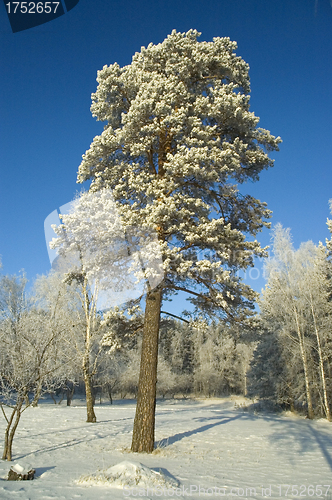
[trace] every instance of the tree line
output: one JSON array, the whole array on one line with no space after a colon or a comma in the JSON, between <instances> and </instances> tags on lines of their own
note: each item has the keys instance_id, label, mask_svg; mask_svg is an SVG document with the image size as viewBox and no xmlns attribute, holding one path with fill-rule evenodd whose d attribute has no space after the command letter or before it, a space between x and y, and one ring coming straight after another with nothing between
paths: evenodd
<instances>
[{"instance_id":1,"label":"tree line","mask_svg":"<svg viewBox=\"0 0 332 500\"><path fill-rule=\"evenodd\" d=\"M325 246L321 243L317 246L310 241L302 244L297 251L293 247L290 231L279 224L274 229L272 254L267 264L267 283L259 302L260 308L258 339L251 366L249 395L266 399L285 408L305 411L308 417L322 416L331 421L332 385L332 333L331 329L332 311L332 266L331 257L332 243L328 239ZM328 228L332 230L331 221L328 221Z\"/></svg>"},{"instance_id":2,"label":"tree line","mask_svg":"<svg viewBox=\"0 0 332 500\"><path fill-rule=\"evenodd\" d=\"M3 459L11 460L13 439L22 413L30 406L36 406L43 395L52 396L56 403L58 393L66 394L67 406L71 403L74 391L84 391L87 405L87 421L96 422L94 407L97 396L111 399L115 397L137 397L144 315L139 305L134 303L122 309L115 308L104 313L94 308L93 293L79 277L64 275L53 271L47 276L38 277L30 291L26 290L27 281L25 276L0 276L0 403L6 426ZM187 396L193 394L207 396L217 396L234 393L244 393L246 384L245 379L253 346L220 324L207 324L204 320L183 322L164 315L160 327L158 365L157 394L161 397Z\"/></svg>"}]
</instances>

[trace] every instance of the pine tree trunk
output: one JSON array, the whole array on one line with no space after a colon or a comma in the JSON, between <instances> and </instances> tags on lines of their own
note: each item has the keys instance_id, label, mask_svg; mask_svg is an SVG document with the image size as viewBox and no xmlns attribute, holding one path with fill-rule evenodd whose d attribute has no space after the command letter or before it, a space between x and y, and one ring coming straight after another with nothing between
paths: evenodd
<instances>
[{"instance_id":1,"label":"pine tree trunk","mask_svg":"<svg viewBox=\"0 0 332 500\"><path fill-rule=\"evenodd\" d=\"M134 424L131 450L134 452L144 452L151 453L154 448L155 415L156 395L157 370L158 350L158 340L162 291L160 290L154 290L147 293L144 324L141 359L136 411Z\"/></svg>"}]
</instances>

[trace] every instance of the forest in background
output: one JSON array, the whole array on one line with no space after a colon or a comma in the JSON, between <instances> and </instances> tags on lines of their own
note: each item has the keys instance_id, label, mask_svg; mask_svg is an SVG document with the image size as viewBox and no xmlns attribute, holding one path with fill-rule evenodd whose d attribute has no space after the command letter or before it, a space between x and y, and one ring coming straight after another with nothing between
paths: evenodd
<instances>
[{"instance_id":1,"label":"forest in background","mask_svg":"<svg viewBox=\"0 0 332 500\"><path fill-rule=\"evenodd\" d=\"M311 242L303 243L298 250L293 249L290 232L277 225L274 229L271 256L266 262L267 283L258 302L260 311L246 323L207 321L202 318L177 319L162 313L159 338L157 393L158 397L219 396L238 394L269 402L274 407L307 413L310 418L323 416L331 420L332 378L331 292L332 282L330 255L332 249L331 241L316 246ZM26 293L26 280L24 276L1 276L0 283L0 350L1 362L0 375L2 403L13 398L13 392L22 394L22 408L26 404L37 405L42 394L49 392L57 403L65 397L69 406L74 392L84 392L84 376L89 373L93 405L97 399L119 397L137 397L143 322L143 313L138 302L101 312L92 307L93 295L89 300L90 310L84 302L86 291L78 278L69 281L60 274L53 271L49 275L37 278L31 292ZM90 344L87 351L86 333L87 321L90 321Z\"/></svg>"}]
</instances>

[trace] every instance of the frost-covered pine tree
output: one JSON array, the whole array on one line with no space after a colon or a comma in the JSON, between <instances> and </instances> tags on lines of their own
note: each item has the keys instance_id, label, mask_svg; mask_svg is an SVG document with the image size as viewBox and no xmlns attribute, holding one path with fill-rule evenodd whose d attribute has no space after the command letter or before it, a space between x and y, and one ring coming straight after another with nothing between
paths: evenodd
<instances>
[{"instance_id":1,"label":"frost-covered pine tree","mask_svg":"<svg viewBox=\"0 0 332 500\"><path fill-rule=\"evenodd\" d=\"M164 265L164 278L160 285L147 291L139 389L131 450L151 452L154 447L154 424L159 320L162 301L177 291L187 291L195 307L206 314L216 313L223 318L235 317L244 318L252 307L255 293L240 281L235 272L253 265L253 257L265 254L256 239L247 240L246 234L254 237L266 223L269 213L265 204L249 195L241 195L237 186L247 181L257 181L261 171L272 166L273 162L268 156L269 151L277 150L280 140L258 126L259 119L249 109L249 67L235 52L237 45L228 38L214 38L212 42L199 42L196 29L184 33L172 32L161 44L144 47L133 56L132 63L121 68L116 62L98 72L98 89L92 96L92 115L105 123L104 131L94 139L79 168L78 181L92 180L91 189L110 188L126 225L148 228L157 232Z\"/></svg>"}]
</instances>

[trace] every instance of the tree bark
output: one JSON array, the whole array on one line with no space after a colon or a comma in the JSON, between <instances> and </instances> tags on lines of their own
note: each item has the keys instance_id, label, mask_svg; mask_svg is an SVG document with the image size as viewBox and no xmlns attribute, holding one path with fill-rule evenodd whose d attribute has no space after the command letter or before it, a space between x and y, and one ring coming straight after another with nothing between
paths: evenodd
<instances>
[{"instance_id":1,"label":"tree bark","mask_svg":"<svg viewBox=\"0 0 332 500\"><path fill-rule=\"evenodd\" d=\"M313 409L311 393L309 377L308 372L308 366L307 359L304 342L304 339L301 332L298 316L297 312L294 306L294 312L299 342L301 355L304 371L305 383L307 400L307 404L308 410L307 415L309 419L314 419L314 413Z\"/></svg>"},{"instance_id":2,"label":"tree bark","mask_svg":"<svg viewBox=\"0 0 332 500\"><path fill-rule=\"evenodd\" d=\"M83 369L84 374L85 390L86 394L87 416L87 422L94 423L96 422L96 416L94 410L94 398L92 392L91 376L90 375L86 369Z\"/></svg>"},{"instance_id":3,"label":"tree bark","mask_svg":"<svg viewBox=\"0 0 332 500\"><path fill-rule=\"evenodd\" d=\"M320 337L317 325L315 311L314 313L313 299L310 291L310 301L312 314L314 325L317 342L318 348L319 360L319 364L322 383L323 388L324 404L324 408L327 419L330 423L332 419L331 414L330 407L328 399L328 395L326 379L324 367L324 363Z\"/></svg>"},{"instance_id":4,"label":"tree bark","mask_svg":"<svg viewBox=\"0 0 332 500\"><path fill-rule=\"evenodd\" d=\"M87 413L87 422L94 423L96 422L96 417L94 411L94 402L95 402L92 390L92 375L90 368L91 337L92 331L92 324L93 312L91 308L91 303L88 292L88 286L86 277L84 277L83 291L84 301L84 309L86 320L85 348L83 360L83 374L84 378L86 395Z\"/></svg>"},{"instance_id":5,"label":"tree bark","mask_svg":"<svg viewBox=\"0 0 332 500\"><path fill-rule=\"evenodd\" d=\"M38 405L41 394L42 388L42 382L41 379L38 383L37 387L32 404L30 404L34 407L37 407Z\"/></svg>"},{"instance_id":6,"label":"tree bark","mask_svg":"<svg viewBox=\"0 0 332 500\"><path fill-rule=\"evenodd\" d=\"M74 394L75 390L75 386L74 383L69 383L67 380L66 387L67 385L66 394L67 402L67 406L71 406L71 404Z\"/></svg>"},{"instance_id":7,"label":"tree bark","mask_svg":"<svg viewBox=\"0 0 332 500\"><path fill-rule=\"evenodd\" d=\"M142 346L139 381L136 411L133 432L131 451L136 452L144 452L151 453L154 448L155 416L156 394L157 371L158 349L158 340L162 294L162 290L154 290L147 293L144 323Z\"/></svg>"},{"instance_id":8,"label":"tree bark","mask_svg":"<svg viewBox=\"0 0 332 500\"><path fill-rule=\"evenodd\" d=\"M5 433L5 439L4 448L2 460L12 461L12 445L14 437L21 415L22 402L19 402L15 407L10 418L8 422ZM15 421L14 419L15 416Z\"/></svg>"}]
</instances>

